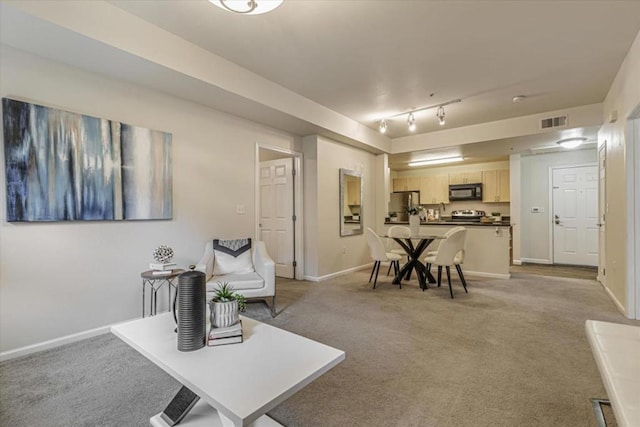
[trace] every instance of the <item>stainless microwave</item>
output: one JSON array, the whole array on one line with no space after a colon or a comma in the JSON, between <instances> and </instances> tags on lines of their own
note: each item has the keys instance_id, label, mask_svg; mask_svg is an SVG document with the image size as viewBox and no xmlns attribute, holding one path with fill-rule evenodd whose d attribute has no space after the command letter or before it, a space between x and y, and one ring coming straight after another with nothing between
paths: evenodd
<instances>
[{"instance_id":1,"label":"stainless microwave","mask_svg":"<svg viewBox=\"0 0 640 427\"><path fill-rule=\"evenodd\" d=\"M473 184L467 184L449 185L449 201L468 200L482 200L482 183L477 183Z\"/></svg>"}]
</instances>

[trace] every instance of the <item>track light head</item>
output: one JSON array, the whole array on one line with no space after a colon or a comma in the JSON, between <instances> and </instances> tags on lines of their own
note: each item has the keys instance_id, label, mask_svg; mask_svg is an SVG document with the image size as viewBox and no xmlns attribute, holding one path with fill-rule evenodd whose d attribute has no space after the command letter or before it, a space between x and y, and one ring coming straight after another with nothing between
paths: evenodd
<instances>
[{"instance_id":1,"label":"track light head","mask_svg":"<svg viewBox=\"0 0 640 427\"><path fill-rule=\"evenodd\" d=\"M385 120L384 119L380 121L379 125L379 129L380 133L386 133L387 129L387 124Z\"/></svg>"},{"instance_id":2,"label":"track light head","mask_svg":"<svg viewBox=\"0 0 640 427\"><path fill-rule=\"evenodd\" d=\"M439 121L439 123L441 126L445 124L445 114L444 107L442 106L440 106L437 111L436 115Z\"/></svg>"},{"instance_id":3,"label":"track light head","mask_svg":"<svg viewBox=\"0 0 640 427\"><path fill-rule=\"evenodd\" d=\"M416 130L415 119L415 117L413 113L409 113L407 120L407 123L410 131L412 131L412 132Z\"/></svg>"}]
</instances>

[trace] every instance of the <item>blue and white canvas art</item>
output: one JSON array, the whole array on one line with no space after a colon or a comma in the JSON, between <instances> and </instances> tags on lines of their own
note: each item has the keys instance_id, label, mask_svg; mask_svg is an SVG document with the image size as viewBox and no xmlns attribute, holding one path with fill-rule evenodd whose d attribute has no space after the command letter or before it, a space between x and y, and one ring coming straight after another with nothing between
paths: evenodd
<instances>
[{"instance_id":1,"label":"blue and white canvas art","mask_svg":"<svg viewBox=\"0 0 640 427\"><path fill-rule=\"evenodd\" d=\"M6 185L7 221L132 220L172 219L172 173L171 134L34 104L2 98Z\"/></svg>"}]
</instances>

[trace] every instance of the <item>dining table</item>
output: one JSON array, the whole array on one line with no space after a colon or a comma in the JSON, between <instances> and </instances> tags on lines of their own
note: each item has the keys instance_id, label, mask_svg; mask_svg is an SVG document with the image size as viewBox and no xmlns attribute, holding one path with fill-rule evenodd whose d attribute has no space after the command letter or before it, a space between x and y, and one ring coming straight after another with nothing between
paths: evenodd
<instances>
[{"instance_id":1,"label":"dining table","mask_svg":"<svg viewBox=\"0 0 640 427\"><path fill-rule=\"evenodd\" d=\"M426 249L433 241L444 238L443 236L433 235L422 235L419 234L408 237L398 237L385 235L386 238L391 238L399 244L404 250L408 257L408 261L402 267L396 275L392 283L396 285L400 285L403 278L409 279L412 271L415 271L418 278L419 285L422 290L428 289L427 282L432 283L436 283L435 278L420 260L421 256Z\"/></svg>"}]
</instances>

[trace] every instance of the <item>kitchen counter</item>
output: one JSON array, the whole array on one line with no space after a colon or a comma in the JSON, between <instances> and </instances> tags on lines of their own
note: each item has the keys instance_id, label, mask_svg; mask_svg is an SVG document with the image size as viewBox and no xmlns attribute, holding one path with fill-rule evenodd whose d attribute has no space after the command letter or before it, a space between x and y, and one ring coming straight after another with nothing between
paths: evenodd
<instances>
[{"instance_id":1,"label":"kitchen counter","mask_svg":"<svg viewBox=\"0 0 640 427\"><path fill-rule=\"evenodd\" d=\"M478 226L501 227L508 227L512 225L510 221L492 222L486 223L460 220L460 221L451 220L447 221L421 221L421 226ZM385 225L408 225L408 221L385 221Z\"/></svg>"},{"instance_id":2,"label":"kitchen counter","mask_svg":"<svg viewBox=\"0 0 640 427\"><path fill-rule=\"evenodd\" d=\"M511 245L510 220L497 223L486 223L463 221L422 222L419 231L420 235L443 235L450 229L457 226L464 226L467 230L467 246L463 269L465 275L507 279L510 277L510 255ZM408 225L406 221L390 222L386 222L380 232L385 234L390 226L397 225ZM429 246L427 250L435 250L440 243L437 239Z\"/></svg>"}]
</instances>

